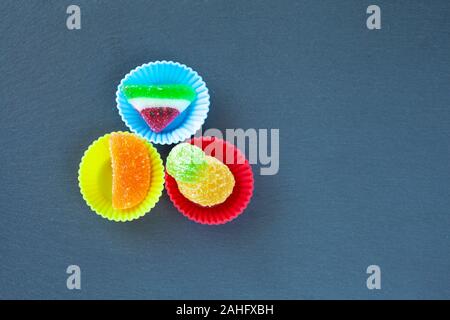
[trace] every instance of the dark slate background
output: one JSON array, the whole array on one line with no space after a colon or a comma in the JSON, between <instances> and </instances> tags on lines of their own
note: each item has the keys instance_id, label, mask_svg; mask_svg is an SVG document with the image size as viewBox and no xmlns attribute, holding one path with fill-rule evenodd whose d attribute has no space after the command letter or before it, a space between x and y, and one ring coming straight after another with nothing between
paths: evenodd
<instances>
[{"instance_id":1,"label":"dark slate background","mask_svg":"<svg viewBox=\"0 0 450 320\"><path fill-rule=\"evenodd\" d=\"M450 153L449 149L450 127L450 5L448 1L327 0L289 1L188 0L116 1L7 1L0 2L0 90L1 94L0 125L1 148L0 155L0 298L176 298L185 299L322 298L368 299L389 298L450 298ZM180 61L200 72L209 87L212 103L205 128L280 128L280 170L277 176L261 176L255 164L256 191L249 207L239 219L220 227L199 226L178 214L165 193L155 209L145 217L132 223L113 223L92 214L81 198L77 184L77 166L85 148L96 138L110 131L126 129L115 108L115 89L121 78L136 65L159 59ZM66 7L73 2L82 8L82 30L69 32L66 27ZM366 27L366 7L374 2L382 8L382 31L369 31ZM66 287L66 267L74 263L82 268L82 291L69 291ZM382 290L369 291L366 287L366 267L374 263L382 268ZM169 148L158 147L165 158Z\"/></svg>"}]
</instances>

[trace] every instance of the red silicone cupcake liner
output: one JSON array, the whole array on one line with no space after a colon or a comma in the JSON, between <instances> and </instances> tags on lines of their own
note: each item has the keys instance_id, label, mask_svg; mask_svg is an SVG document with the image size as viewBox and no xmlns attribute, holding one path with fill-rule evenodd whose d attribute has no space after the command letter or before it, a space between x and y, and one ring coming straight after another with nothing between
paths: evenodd
<instances>
[{"instance_id":1,"label":"red silicone cupcake liner","mask_svg":"<svg viewBox=\"0 0 450 320\"><path fill-rule=\"evenodd\" d=\"M213 156L224 162L228 167L234 176L235 184L232 194L221 204L211 207L204 207L194 203L183 196L178 189L177 183L166 171L165 178L165 185L169 196L175 207L184 215L188 218L198 223L212 225L224 224L234 219L242 213L248 205L253 194L254 184L253 174L250 165L243 154L233 145L221 139L214 137L199 137L191 139L188 143L194 144L204 150L207 155Z\"/></svg>"}]
</instances>

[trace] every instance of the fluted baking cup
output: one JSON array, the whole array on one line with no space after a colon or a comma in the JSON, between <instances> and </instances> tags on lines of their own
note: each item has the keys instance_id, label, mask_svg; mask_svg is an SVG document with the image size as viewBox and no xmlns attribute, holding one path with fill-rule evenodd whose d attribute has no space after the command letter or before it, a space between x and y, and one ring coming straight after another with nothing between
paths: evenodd
<instances>
[{"instance_id":1,"label":"fluted baking cup","mask_svg":"<svg viewBox=\"0 0 450 320\"><path fill-rule=\"evenodd\" d=\"M151 165L150 184L148 193L144 200L138 205L132 208L124 210L120 210L112 208L112 173L111 160L109 148L109 140L111 132L99 138L91 144L85 152L80 163L78 175L79 186L83 198L90 208L99 215L109 220L116 221L130 221L143 216L155 206L159 199L162 193L164 182L164 169L160 155L154 147L148 142L144 140L145 144L148 149ZM120 132L127 134L133 134L128 132Z\"/></svg>"},{"instance_id":2,"label":"fluted baking cup","mask_svg":"<svg viewBox=\"0 0 450 320\"><path fill-rule=\"evenodd\" d=\"M243 154L233 145L223 140L213 137L200 137L191 139L189 143L194 144L204 150L207 155L214 156L225 163L233 174L235 180L235 184L232 194L221 204L211 207L204 207L194 203L183 196L178 189L177 182L166 171L165 178L165 186L170 199L178 210L180 212L188 218L198 223L213 225L224 224L234 219L242 213L249 203L253 194L254 184L253 174L250 165Z\"/></svg>"},{"instance_id":3,"label":"fluted baking cup","mask_svg":"<svg viewBox=\"0 0 450 320\"><path fill-rule=\"evenodd\" d=\"M210 101L208 90L205 83L198 73L185 65L171 61L155 61L140 66L131 71L121 80L116 93L117 108L122 119L129 129L133 132L156 144L171 144L180 142L192 136L195 132L201 128L208 114ZM189 85L196 91L196 97L186 109L180 114L163 130L157 133L152 131L140 114L128 101L123 91L123 85L144 84L150 85L165 84L184 84Z\"/></svg>"}]
</instances>

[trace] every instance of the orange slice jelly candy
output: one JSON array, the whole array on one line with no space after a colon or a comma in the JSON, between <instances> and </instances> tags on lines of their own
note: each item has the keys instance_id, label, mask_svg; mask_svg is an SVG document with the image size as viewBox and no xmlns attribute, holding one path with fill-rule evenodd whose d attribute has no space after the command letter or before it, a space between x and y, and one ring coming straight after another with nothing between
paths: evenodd
<instances>
[{"instance_id":1,"label":"orange slice jelly candy","mask_svg":"<svg viewBox=\"0 0 450 320\"><path fill-rule=\"evenodd\" d=\"M112 206L116 209L126 209L134 207L143 201L147 195L149 189L150 181L151 167L149 153L148 149L142 139L131 134L121 133L112 133L109 139L112 168Z\"/></svg>"}]
</instances>

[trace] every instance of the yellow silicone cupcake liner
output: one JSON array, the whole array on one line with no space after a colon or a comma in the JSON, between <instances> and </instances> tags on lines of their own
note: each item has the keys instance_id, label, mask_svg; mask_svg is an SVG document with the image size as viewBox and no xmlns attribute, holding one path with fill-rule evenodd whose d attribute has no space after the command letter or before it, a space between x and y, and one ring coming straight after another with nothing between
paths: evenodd
<instances>
[{"instance_id":1,"label":"yellow silicone cupcake liner","mask_svg":"<svg viewBox=\"0 0 450 320\"><path fill-rule=\"evenodd\" d=\"M161 196L164 184L164 169L160 155L157 151L150 143L143 139L148 149L151 162L151 180L148 194L144 200L137 206L126 210L117 210L112 207L112 173L111 160L109 148L109 139L111 132L99 138L91 144L85 152L81 160L78 175L79 186L83 198L90 208L99 215L109 220L120 222L129 221L136 219L143 216L155 206ZM126 132L119 132L132 135L132 133Z\"/></svg>"}]
</instances>

